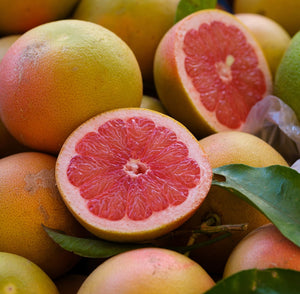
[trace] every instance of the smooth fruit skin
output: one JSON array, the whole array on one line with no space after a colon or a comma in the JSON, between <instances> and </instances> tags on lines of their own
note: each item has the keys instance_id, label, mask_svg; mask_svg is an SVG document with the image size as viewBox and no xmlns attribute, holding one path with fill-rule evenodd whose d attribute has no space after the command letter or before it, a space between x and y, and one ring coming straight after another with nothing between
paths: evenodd
<instances>
[{"instance_id":1,"label":"smooth fruit skin","mask_svg":"<svg viewBox=\"0 0 300 294\"><path fill-rule=\"evenodd\" d=\"M300 248L285 237L281 233L276 227L275 225L270 223L271 224L264 225L254 230L239 242L232 252L226 264L223 277L225 278L240 271L255 268L259 269L276 268L282 268L300 271Z\"/></svg>"},{"instance_id":2,"label":"smooth fruit skin","mask_svg":"<svg viewBox=\"0 0 300 294\"><path fill-rule=\"evenodd\" d=\"M300 93L300 32L295 34L290 43L282 58L277 70L275 78L274 87L274 95L278 97L291 107L294 111L299 121L300 119L300 99L299 101Z\"/></svg>"},{"instance_id":3,"label":"smooth fruit skin","mask_svg":"<svg viewBox=\"0 0 300 294\"><path fill-rule=\"evenodd\" d=\"M285 28L289 33L292 36L300 30L299 18L300 16L300 2L296 0L237 0L233 0L233 9L234 13L255 13L260 14L273 19Z\"/></svg>"},{"instance_id":4,"label":"smooth fruit skin","mask_svg":"<svg viewBox=\"0 0 300 294\"><path fill-rule=\"evenodd\" d=\"M233 249L244 236L256 228L270 222L265 216L253 207L230 192L217 186L212 186L206 198L193 217L189 220L179 229L190 228L194 228L203 223L208 216L215 214L220 218L220 225L244 224L248 224L247 231L233 231L232 236L196 250L191 251L190 256L198 262L210 273L221 274L223 270L228 257ZM222 132L208 136L199 141L207 154L212 167L215 168L229 164L244 164L255 167L263 167L275 164L286 166L288 165L284 158L273 148L263 140L251 134L233 131ZM219 234L210 235L211 237L201 234L195 241L200 242L207 241Z\"/></svg>"},{"instance_id":5,"label":"smooth fruit skin","mask_svg":"<svg viewBox=\"0 0 300 294\"><path fill-rule=\"evenodd\" d=\"M78 236L84 236L85 231L73 217L66 207L57 189L55 182L54 170L56 158L50 155L36 152L23 152L0 159L0 180L1 184L0 189L0 236L1 240L0 245L0 251L8 252L20 255L34 262L52 278L57 277L65 273L73 267L81 258L76 255L64 250L49 237L42 227L44 225L50 228L60 230L68 234Z\"/></svg>"},{"instance_id":6,"label":"smooth fruit skin","mask_svg":"<svg viewBox=\"0 0 300 294\"><path fill-rule=\"evenodd\" d=\"M143 95L142 100L140 107L160 112L164 114L167 114L166 110L160 101L160 100L154 97L146 95Z\"/></svg>"},{"instance_id":7,"label":"smooth fruit skin","mask_svg":"<svg viewBox=\"0 0 300 294\"><path fill-rule=\"evenodd\" d=\"M185 256L176 252L170 250L157 248L144 248L125 252L110 258L93 271L87 278L79 290L77 294L104 294L108 293L113 294L158 294L167 294L171 293L176 294L197 294L202 293L214 286L215 283L209 275L203 270L201 266Z\"/></svg>"},{"instance_id":8,"label":"smooth fruit skin","mask_svg":"<svg viewBox=\"0 0 300 294\"><path fill-rule=\"evenodd\" d=\"M158 43L165 33L174 23L176 10L179 0L113 0L82 0L77 7L72 17L76 19L87 20L102 25L115 33L125 41L132 50L137 58L142 74L144 80L151 83L153 79L153 62L154 56Z\"/></svg>"},{"instance_id":9,"label":"smooth fruit skin","mask_svg":"<svg viewBox=\"0 0 300 294\"><path fill-rule=\"evenodd\" d=\"M25 33L11 46L0 64L0 116L7 129L19 142L36 150L50 153L57 154L66 138L77 126L93 116L107 110L124 107L140 107L142 96L142 76L136 59L130 48L115 34L99 25L85 21L67 19L41 25Z\"/></svg>"},{"instance_id":10,"label":"smooth fruit skin","mask_svg":"<svg viewBox=\"0 0 300 294\"><path fill-rule=\"evenodd\" d=\"M262 15L251 13L241 13L234 15L245 24L250 30L254 35L257 40L261 46L264 53L268 62L273 78L275 78L277 68L283 55L285 51L289 45L291 38L289 34L281 25L270 18Z\"/></svg>"},{"instance_id":11,"label":"smooth fruit skin","mask_svg":"<svg viewBox=\"0 0 300 294\"><path fill-rule=\"evenodd\" d=\"M4 252L0 252L0 293L5 294L11 294L15 293L22 294L59 294L59 292L53 281L50 278L42 269L35 264L29 260L21 256L15 254Z\"/></svg>"},{"instance_id":12,"label":"smooth fruit skin","mask_svg":"<svg viewBox=\"0 0 300 294\"><path fill-rule=\"evenodd\" d=\"M256 47L256 53L261 63L260 68L263 72L265 77L266 87L265 95L271 92L272 86L271 75L264 55L260 47L248 28L230 13L216 9L208 9L199 11L189 15L174 25L164 36L160 42L156 51L154 61L154 80L158 96L169 114L182 123L198 138L202 138L218 131L233 130L218 122L214 112L210 112L199 102L195 103L191 97L199 97L199 93L193 85L189 76L187 76L182 59L183 54L182 49L183 37L186 32L186 27L192 26L195 30L200 24L214 20L220 21L228 25L237 25L248 37L247 41ZM234 130L240 130L242 127Z\"/></svg>"},{"instance_id":13,"label":"smooth fruit skin","mask_svg":"<svg viewBox=\"0 0 300 294\"><path fill-rule=\"evenodd\" d=\"M0 38L0 63L2 59L11 45L22 35L19 34L17 35L11 35L4 37Z\"/></svg>"},{"instance_id":14,"label":"smooth fruit skin","mask_svg":"<svg viewBox=\"0 0 300 294\"><path fill-rule=\"evenodd\" d=\"M22 34L36 26L52 21L67 18L75 7L79 0L42 0L44 1L36 0L14 0L13 3L6 0L0 0L0 35Z\"/></svg>"}]
</instances>

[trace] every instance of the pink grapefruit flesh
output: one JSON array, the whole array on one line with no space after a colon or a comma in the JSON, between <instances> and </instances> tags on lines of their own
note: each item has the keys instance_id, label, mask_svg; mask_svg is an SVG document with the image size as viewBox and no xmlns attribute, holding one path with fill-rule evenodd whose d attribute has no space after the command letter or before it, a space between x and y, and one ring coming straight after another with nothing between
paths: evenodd
<instances>
[{"instance_id":1,"label":"pink grapefruit flesh","mask_svg":"<svg viewBox=\"0 0 300 294\"><path fill-rule=\"evenodd\" d=\"M261 48L247 28L232 14L216 9L198 11L186 17L176 24L165 34L158 47L155 58L154 74L157 91L161 101L172 116L186 125L195 135L206 135L210 133L227 130L242 130L250 110L255 104L272 91L272 82L269 68Z\"/></svg>"},{"instance_id":2,"label":"pink grapefruit flesh","mask_svg":"<svg viewBox=\"0 0 300 294\"><path fill-rule=\"evenodd\" d=\"M212 170L206 155L196 139L182 124L168 116L151 110L136 108L125 108L107 112L97 116L86 122L73 132L66 141L59 154L56 167L56 174L57 184L65 202L79 222L98 237L115 241L135 241L151 239L162 235L178 227L192 215L200 205L207 194L211 184Z\"/></svg>"}]
</instances>

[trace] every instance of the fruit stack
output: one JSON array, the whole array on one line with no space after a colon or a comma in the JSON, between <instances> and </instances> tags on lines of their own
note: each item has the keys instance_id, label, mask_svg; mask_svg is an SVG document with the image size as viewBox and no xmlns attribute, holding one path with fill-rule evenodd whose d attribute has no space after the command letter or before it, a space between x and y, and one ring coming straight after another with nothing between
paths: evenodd
<instances>
[{"instance_id":1,"label":"fruit stack","mask_svg":"<svg viewBox=\"0 0 300 294\"><path fill-rule=\"evenodd\" d=\"M0 293L90 294L109 293L235 293L249 290L266 291L271 289L277 293L297 293L297 283L300 277L299 201L300 175L291 165L300 157L299 145L300 96L300 2L291 0L226 1L152 0L47 0L42 2L13 0L8 3L0 0L0 283ZM259 136L253 127L267 113L256 109L271 97L286 107L279 111L286 119L275 126L281 135L287 136L294 151L278 148L277 140ZM287 113L286 108L294 124L287 128ZM265 124L259 131L267 131Z\"/></svg>"}]
</instances>

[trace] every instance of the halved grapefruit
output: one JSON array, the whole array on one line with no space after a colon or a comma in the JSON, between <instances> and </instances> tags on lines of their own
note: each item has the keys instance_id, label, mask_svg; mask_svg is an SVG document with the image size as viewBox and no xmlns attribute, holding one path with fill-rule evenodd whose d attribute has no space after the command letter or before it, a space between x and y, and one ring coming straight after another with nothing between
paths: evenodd
<instances>
[{"instance_id":1,"label":"halved grapefruit","mask_svg":"<svg viewBox=\"0 0 300 294\"><path fill-rule=\"evenodd\" d=\"M212 170L207 157L201 146L194 136L180 123L168 116L155 111L141 108L124 108L109 111L94 117L83 124L72 133L65 142L58 156L56 167L56 178L58 187L66 204L77 219L85 228L100 238L116 241L141 241L155 238L169 232L182 224L196 211L206 196L211 185Z\"/></svg>"},{"instance_id":2,"label":"halved grapefruit","mask_svg":"<svg viewBox=\"0 0 300 294\"><path fill-rule=\"evenodd\" d=\"M204 136L216 132L227 130L242 130L249 112L255 104L272 91L272 80L267 61L260 46L248 28L233 15L227 12L216 9L208 9L196 12L186 17L174 25L163 37L157 49L154 62L154 78L158 96L170 115L185 125L197 136Z\"/></svg>"}]
</instances>

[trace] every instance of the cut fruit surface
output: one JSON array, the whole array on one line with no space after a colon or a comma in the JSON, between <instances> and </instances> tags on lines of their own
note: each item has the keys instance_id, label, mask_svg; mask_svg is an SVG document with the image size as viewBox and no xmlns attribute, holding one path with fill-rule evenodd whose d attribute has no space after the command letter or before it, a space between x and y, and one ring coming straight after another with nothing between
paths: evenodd
<instances>
[{"instance_id":1,"label":"cut fruit surface","mask_svg":"<svg viewBox=\"0 0 300 294\"><path fill-rule=\"evenodd\" d=\"M189 218L201 204L207 194L211 184L212 170L206 155L198 141L184 126L168 116L155 111L138 108L125 108L106 112L87 121L74 131L65 142L59 154L56 166L56 178L58 187L66 204L75 216L89 231L102 238L117 241L134 241L151 239L164 234L176 228Z\"/></svg>"},{"instance_id":2,"label":"cut fruit surface","mask_svg":"<svg viewBox=\"0 0 300 294\"><path fill-rule=\"evenodd\" d=\"M241 130L252 107L266 95L272 92L272 83L270 71L266 60L261 48L249 30L232 14L216 9L209 9L196 12L186 17L172 27L165 35L161 41L156 52L154 67L154 73L155 83L159 97L170 115L183 123L196 135L206 135L214 132L228 130Z\"/></svg>"}]
</instances>

